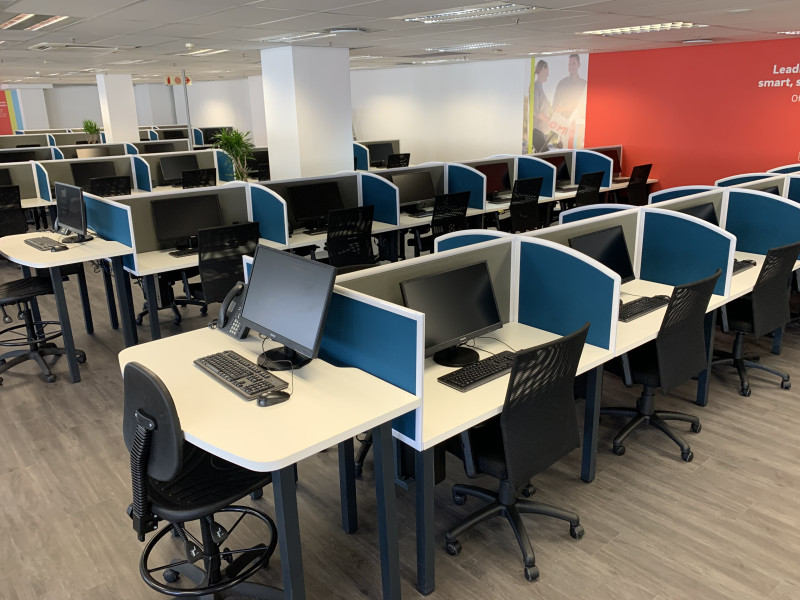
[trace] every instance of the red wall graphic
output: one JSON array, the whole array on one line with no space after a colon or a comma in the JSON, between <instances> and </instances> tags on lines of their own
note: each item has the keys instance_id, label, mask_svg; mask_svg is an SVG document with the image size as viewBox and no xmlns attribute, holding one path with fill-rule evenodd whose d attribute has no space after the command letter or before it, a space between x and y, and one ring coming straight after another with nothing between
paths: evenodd
<instances>
[{"instance_id":1,"label":"red wall graphic","mask_svg":"<svg viewBox=\"0 0 800 600\"><path fill-rule=\"evenodd\" d=\"M5 91L0 90L0 135L4 135L13 134L10 112L10 108L7 101L8 97Z\"/></svg>"},{"instance_id":2,"label":"red wall graphic","mask_svg":"<svg viewBox=\"0 0 800 600\"><path fill-rule=\"evenodd\" d=\"M730 175L761 171L787 164L800 163L800 39L715 45L658 50L592 54L587 103L586 147L623 144L623 170L626 175L635 164L653 163L652 177L660 179L659 188L696 184L712 184L717 179Z\"/></svg>"}]
</instances>

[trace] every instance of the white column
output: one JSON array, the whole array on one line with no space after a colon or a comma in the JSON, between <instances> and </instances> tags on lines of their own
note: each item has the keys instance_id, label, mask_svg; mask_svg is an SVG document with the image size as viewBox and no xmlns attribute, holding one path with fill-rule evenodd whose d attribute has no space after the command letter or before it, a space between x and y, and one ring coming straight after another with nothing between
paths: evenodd
<instances>
[{"instance_id":1,"label":"white column","mask_svg":"<svg viewBox=\"0 0 800 600\"><path fill-rule=\"evenodd\" d=\"M261 76L249 76L247 80L250 102L250 112L252 127L252 139L255 146L264 147L268 145L266 120L266 113L264 97L264 90Z\"/></svg>"},{"instance_id":2,"label":"white column","mask_svg":"<svg viewBox=\"0 0 800 600\"><path fill-rule=\"evenodd\" d=\"M49 129L50 125L45 100L43 89L18 89L22 120L25 129Z\"/></svg>"},{"instance_id":3,"label":"white column","mask_svg":"<svg viewBox=\"0 0 800 600\"><path fill-rule=\"evenodd\" d=\"M136 105L131 74L97 74L97 80L99 97L104 131L107 142L138 142L139 138Z\"/></svg>"},{"instance_id":4,"label":"white column","mask_svg":"<svg viewBox=\"0 0 800 600\"><path fill-rule=\"evenodd\" d=\"M353 169L352 146L352 117L349 70L349 51L345 48L287 47L261 50L262 74L271 177L277 179L327 175L340 171Z\"/></svg>"}]
</instances>

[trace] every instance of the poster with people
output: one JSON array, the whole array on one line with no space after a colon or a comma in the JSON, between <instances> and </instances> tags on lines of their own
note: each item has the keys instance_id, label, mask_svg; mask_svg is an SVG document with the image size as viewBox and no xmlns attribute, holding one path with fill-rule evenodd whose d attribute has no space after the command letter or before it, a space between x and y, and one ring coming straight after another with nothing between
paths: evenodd
<instances>
[{"instance_id":1,"label":"poster with people","mask_svg":"<svg viewBox=\"0 0 800 600\"><path fill-rule=\"evenodd\" d=\"M586 97L589 60L589 54L571 54L567 55L557 55L531 59L530 81L526 91L524 120L523 125L523 153L535 153L555 149L580 148L584 146L586 111Z\"/></svg>"}]
</instances>

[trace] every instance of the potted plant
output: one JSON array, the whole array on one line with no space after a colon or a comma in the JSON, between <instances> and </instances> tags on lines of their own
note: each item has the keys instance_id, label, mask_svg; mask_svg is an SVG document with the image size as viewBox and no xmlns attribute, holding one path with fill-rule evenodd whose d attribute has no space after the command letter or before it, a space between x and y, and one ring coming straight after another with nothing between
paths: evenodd
<instances>
[{"instance_id":1,"label":"potted plant","mask_svg":"<svg viewBox=\"0 0 800 600\"><path fill-rule=\"evenodd\" d=\"M82 126L83 130L86 135L87 142L91 144L95 143L99 143L100 139L100 129L98 125L94 120L88 119L83 119Z\"/></svg>"},{"instance_id":2,"label":"potted plant","mask_svg":"<svg viewBox=\"0 0 800 600\"><path fill-rule=\"evenodd\" d=\"M246 181L248 177L248 160L253 158L254 145L250 138L250 132L243 132L233 128L227 129L222 129L212 138L213 146L225 152L230 156L234 170L234 175L236 179Z\"/></svg>"}]
</instances>

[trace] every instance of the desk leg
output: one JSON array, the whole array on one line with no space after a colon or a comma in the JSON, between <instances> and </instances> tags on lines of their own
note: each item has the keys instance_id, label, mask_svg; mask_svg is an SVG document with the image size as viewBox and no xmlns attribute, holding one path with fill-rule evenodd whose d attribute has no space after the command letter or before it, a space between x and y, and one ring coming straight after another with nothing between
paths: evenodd
<instances>
[{"instance_id":1,"label":"desk leg","mask_svg":"<svg viewBox=\"0 0 800 600\"><path fill-rule=\"evenodd\" d=\"M587 373L587 389L586 393L581 473L581 479L586 482L592 482L595 477L598 434L602 391L603 367L599 366Z\"/></svg>"},{"instance_id":2,"label":"desk leg","mask_svg":"<svg viewBox=\"0 0 800 600\"><path fill-rule=\"evenodd\" d=\"M106 297L110 323L112 329L118 329L119 325L115 300L113 290L111 273L106 264L103 264L102 273L104 285L104 289Z\"/></svg>"},{"instance_id":3,"label":"desk leg","mask_svg":"<svg viewBox=\"0 0 800 600\"><path fill-rule=\"evenodd\" d=\"M32 316L34 321L38 322L42 320L37 298L35 297L30 300ZM30 268L26 266L22 266L21 268L23 276L26 279L30 278L32 275ZM44 331L42 327L39 327L36 332L38 337L44 337Z\"/></svg>"},{"instance_id":4,"label":"desk leg","mask_svg":"<svg viewBox=\"0 0 800 600\"><path fill-rule=\"evenodd\" d=\"M357 511L357 504L355 478L354 447L353 439L350 438L338 444L338 450L341 506L342 514L342 527L346 533L354 533L358 530Z\"/></svg>"},{"instance_id":5,"label":"desk leg","mask_svg":"<svg viewBox=\"0 0 800 600\"><path fill-rule=\"evenodd\" d=\"M773 331L773 343L771 351L774 354L781 355L782 339L784 331L784 327L782 327Z\"/></svg>"},{"instance_id":6,"label":"desk leg","mask_svg":"<svg viewBox=\"0 0 800 600\"><path fill-rule=\"evenodd\" d=\"M305 592L296 491L295 471L292 465L277 471L272 472L274 498L281 564L285 600L305 600L306 596Z\"/></svg>"},{"instance_id":7,"label":"desk leg","mask_svg":"<svg viewBox=\"0 0 800 600\"><path fill-rule=\"evenodd\" d=\"M129 347L138 343L138 334L135 323L135 318L131 290L130 279L123 266L123 258L118 256L111 259L117 291L120 309L120 314L122 321L123 336L126 347Z\"/></svg>"},{"instance_id":8,"label":"desk leg","mask_svg":"<svg viewBox=\"0 0 800 600\"><path fill-rule=\"evenodd\" d=\"M156 290L156 275L149 275L144 277L145 292L147 297L148 317L150 323L151 337L152 340L160 339L160 328L158 312L158 300Z\"/></svg>"},{"instance_id":9,"label":"desk leg","mask_svg":"<svg viewBox=\"0 0 800 600\"><path fill-rule=\"evenodd\" d=\"M72 334L70 321L63 286L61 271L60 266L50 268L51 280L56 302L57 311L61 327L71 381L75 383L80 381L79 367L77 362L76 351Z\"/></svg>"},{"instance_id":10,"label":"desk leg","mask_svg":"<svg viewBox=\"0 0 800 600\"><path fill-rule=\"evenodd\" d=\"M706 406L708 402L711 366L713 359L714 336L716 323L716 309L706 314L704 322L704 332L706 347L706 368L698 374L698 381L696 397L696 404L700 406Z\"/></svg>"},{"instance_id":11,"label":"desk leg","mask_svg":"<svg viewBox=\"0 0 800 600\"><path fill-rule=\"evenodd\" d=\"M417 570L417 588L420 593L427 595L433 592L435 587L434 510L434 492L435 484L434 461L434 448L415 452L416 512Z\"/></svg>"},{"instance_id":12,"label":"desk leg","mask_svg":"<svg viewBox=\"0 0 800 600\"><path fill-rule=\"evenodd\" d=\"M382 588L384 600L401 599L398 529L397 522L396 495L394 480L394 464L391 423L387 422L373 429L372 434L375 469L375 480L377 500L377 510L382 578Z\"/></svg>"},{"instance_id":13,"label":"desk leg","mask_svg":"<svg viewBox=\"0 0 800 600\"><path fill-rule=\"evenodd\" d=\"M90 303L86 280L85 272L83 264L80 263L77 275L78 278L79 290L83 311L86 330L87 334L92 334L94 330Z\"/></svg>"}]
</instances>

